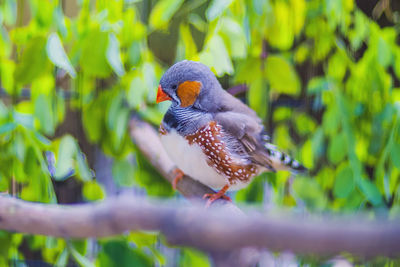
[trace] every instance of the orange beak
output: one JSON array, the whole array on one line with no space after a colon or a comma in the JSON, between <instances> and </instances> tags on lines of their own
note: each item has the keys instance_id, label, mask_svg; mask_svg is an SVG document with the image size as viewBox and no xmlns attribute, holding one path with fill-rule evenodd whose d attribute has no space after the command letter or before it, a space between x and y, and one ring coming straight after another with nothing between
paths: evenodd
<instances>
[{"instance_id":1,"label":"orange beak","mask_svg":"<svg viewBox=\"0 0 400 267\"><path fill-rule=\"evenodd\" d=\"M158 88L157 96L156 101L156 103L159 103L167 100L171 100L171 96L170 98L162 89L161 85L159 85Z\"/></svg>"}]
</instances>

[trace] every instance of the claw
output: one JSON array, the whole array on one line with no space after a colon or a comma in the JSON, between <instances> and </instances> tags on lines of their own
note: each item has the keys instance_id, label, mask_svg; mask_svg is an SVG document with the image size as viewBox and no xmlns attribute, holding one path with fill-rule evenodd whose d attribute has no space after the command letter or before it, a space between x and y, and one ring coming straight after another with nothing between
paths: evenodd
<instances>
[{"instance_id":1,"label":"claw","mask_svg":"<svg viewBox=\"0 0 400 267\"><path fill-rule=\"evenodd\" d=\"M176 190L177 190L177 185L180 180L184 177L184 173L180 170L181 169L175 168L172 173L173 173L174 177L172 184L173 189Z\"/></svg>"},{"instance_id":2,"label":"claw","mask_svg":"<svg viewBox=\"0 0 400 267\"><path fill-rule=\"evenodd\" d=\"M232 202L231 198L225 195L225 194L229 187L228 185L225 185L221 190L216 193L211 193L205 194L203 195L203 199L209 198L208 199L205 206L207 208L209 208L214 201L221 198L226 200L230 202Z\"/></svg>"}]
</instances>

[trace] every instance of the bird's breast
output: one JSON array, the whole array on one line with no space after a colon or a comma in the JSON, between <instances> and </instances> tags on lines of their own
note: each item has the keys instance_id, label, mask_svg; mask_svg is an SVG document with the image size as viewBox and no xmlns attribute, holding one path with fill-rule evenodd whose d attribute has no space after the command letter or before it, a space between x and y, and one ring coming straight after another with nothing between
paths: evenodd
<instances>
[{"instance_id":1,"label":"bird's breast","mask_svg":"<svg viewBox=\"0 0 400 267\"><path fill-rule=\"evenodd\" d=\"M243 159L230 153L223 139L223 132L220 126L214 122L210 122L209 124L201 128L191 135L183 136L173 129L166 131L164 127L160 126L161 141L170 157L183 172L206 185L216 189L220 188L227 184L231 186L230 189L239 189L247 185L255 175L259 172L259 168L253 164L249 164L247 159Z\"/></svg>"}]
</instances>

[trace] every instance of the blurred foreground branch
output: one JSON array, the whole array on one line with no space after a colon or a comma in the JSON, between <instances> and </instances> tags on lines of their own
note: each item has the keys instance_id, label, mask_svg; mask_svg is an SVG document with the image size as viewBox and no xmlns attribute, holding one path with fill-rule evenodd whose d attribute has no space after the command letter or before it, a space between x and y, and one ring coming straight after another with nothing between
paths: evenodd
<instances>
[{"instance_id":1,"label":"blurred foreground branch","mask_svg":"<svg viewBox=\"0 0 400 267\"><path fill-rule=\"evenodd\" d=\"M288 250L299 253L314 253L322 255L336 254L345 251L362 257L385 256L393 257L400 255L400 222L372 222L361 218L350 220L339 219L333 220L323 220L303 219L284 216L262 216L256 213L249 216L243 216L219 206L212 209L204 209L202 205L183 206L177 203L172 203L167 201L152 203L144 199L125 196L109 199L104 202L72 205L53 205L37 203L31 203L0 195L0 229L36 234L63 237L80 238L109 236L119 234L129 230L140 230L161 231L171 244L190 246L212 252L227 251L243 247L263 247L273 250Z\"/></svg>"}]
</instances>

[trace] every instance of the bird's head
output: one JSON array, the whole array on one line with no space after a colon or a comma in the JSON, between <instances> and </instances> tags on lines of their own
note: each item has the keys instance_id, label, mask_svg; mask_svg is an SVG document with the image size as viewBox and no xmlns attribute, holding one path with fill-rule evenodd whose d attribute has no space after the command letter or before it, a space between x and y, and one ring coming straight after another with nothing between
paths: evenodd
<instances>
[{"instance_id":1,"label":"bird's head","mask_svg":"<svg viewBox=\"0 0 400 267\"><path fill-rule=\"evenodd\" d=\"M205 65L201 63L192 61L185 60L175 64L167 70L161 79L159 84L156 103L159 103L170 99L174 105L182 107L195 107L202 110L202 102L211 100L212 93L222 89L217 79L210 69Z\"/></svg>"}]
</instances>

